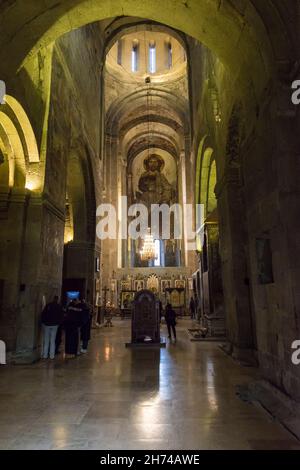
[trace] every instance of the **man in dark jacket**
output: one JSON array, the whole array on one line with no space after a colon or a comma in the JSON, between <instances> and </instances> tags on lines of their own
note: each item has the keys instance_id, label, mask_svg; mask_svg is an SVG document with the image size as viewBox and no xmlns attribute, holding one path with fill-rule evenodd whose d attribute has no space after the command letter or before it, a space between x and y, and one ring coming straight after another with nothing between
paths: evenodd
<instances>
[{"instance_id":1,"label":"man in dark jacket","mask_svg":"<svg viewBox=\"0 0 300 470\"><path fill-rule=\"evenodd\" d=\"M162 320L163 312L163 308L161 300L159 300L159 311L160 323Z\"/></svg>"},{"instance_id":2,"label":"man in dark jacket","mask_svg":"<svg viewBox=\"0 0 300 470\"><path fill-rule=\"evenodd\" d=\"M81 305L79 299L76 299L70 303L67 309L66 315L64 320L65 338L65 353L66 357L75 357L78 355L79 337L79 330L83 324L82 317L82 310Z\"/></svg>"},{"instance_id":3,"label":"man in dark jacket","mask_svg":"<svg viewBox=\"0 0 300 470\"><path fill-rule=\"evenodd\" d=\"M191 318L193 321L196 317L196 306L195 301L193 297L191 297L189 306Z\"/></svg>"},{"instance_id":4,"label":"man in dark jacket","mask_svg":"<svg viewBox=\"0 0 300 470\"><path fill-rule=\"evenodd\" d=\"M169 339L171 339L171 329L172 329L174 337L175 343L176 341L176 327L175 329L176 323L176 314L172 307L173 306L169 303L168 303L165 310L165 318L167 325L169 335Z\"/></svg>"},{"instance_id":5,"label":"man in dark jacket","mask_svg":"<svg viewBox=\"0 0 300 470\"><path fill-rule=\"evenodd\" d=\"M63 320L63 311L61 305L59 304L59 300L58 296L55 296L52 302L46 305L42 313L41 321L43 328L43 345L42 358L47 359L50 353L50 359L55 359L55 344L57 331Z\"/></svg>"},{"instance_id":6,"label":"man in dark jacket","mask_svg":"<svg viewBox=\"0 0 300 470\"><path fill-rule=\"evenodd\" d=\"M91 331L92 317L89 306L88 305L84 299L82 299L80 304L82 311L82 324L80 332L80 338L82 343L81 348L81 353L85 354L86 352L87 354L88 344L91 337Z\"/></svg>"}]
</instances>

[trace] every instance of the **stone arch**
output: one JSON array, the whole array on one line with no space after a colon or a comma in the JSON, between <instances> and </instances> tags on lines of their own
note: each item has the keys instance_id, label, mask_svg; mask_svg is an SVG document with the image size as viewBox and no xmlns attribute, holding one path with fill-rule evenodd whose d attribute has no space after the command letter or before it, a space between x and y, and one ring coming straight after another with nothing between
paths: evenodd
<instances>
[{"instance_id":1,"label":"stone arch","mask_svg":"<svg viewBox=\"0 0 300 470\"><path fill-rule=\"evenodd\" d=\"M65 212L66 217L65 224L65 239L63 273L63 299L65 300L66 286L76 286L79 281L82 295L93 302L94 290L95 257L96 217L96 199L94 178L91 166L89 149L85 146L83 142L76 140L71 147L70 154L67 163L66 205ZM68 228L71 235L68 240Z\"/></svg>"},{"instance_id":2,"label":"stone arch","mask_svg":"<svg viewBox=\"0 0 300 470\"><path fill-rule=\"evenodd\" d=\"M8 188L13 186L14 182L14 165L13 150L10 143L7 134L3 128L1 132L1 126L0 129L0 187L9 189Z\"/></svg>"},{"instance_id":3,"label":"stone arch","mask_svg":"<svg viewBox=\"0 0 300 470\"><path fill-rule=\"evenodd\" d=\"M149 116L139 116L129 121L125 122L120 131L120 136L124 135L132 129L142 123L148 122L161 124L169 127L179 133L183 134L183 129L182 125L175 120L162 115L149 114Z\"/></svg>"},{"instance_id":4,"label":"stone arch","mask_svg":"<svg viewBox=\"0 0 300 470\"><path fill-rule=\"evenodd\" d=\"M149 111L151 111L151 107L157 99L167 108L171 105L174 112L179 116L181 121L185 128L186 133L188 130L188 123L186 117L188 114L188 108L186 100L183 99L179 100L177 96L173 93L164 89L147 87L141 87L141 89L133 91L132 93L128 94L123 98L117 99L107 112L107 124L115 131L120 120L120 116L129 116L134 110L135 114L139 106L141 106L145 109L146 105L147 95L151 95L151 101Z\"/></svg>"},{"instance_id":5,"label":"stone arch","mask_svg":"<svg viewBox=\"0 0 300 470\"><path fill-rule=\"evenodd\" d=\"M212 164L214 160L214 151L213 144L209 136L205 135L200 143L198 152L196 172L196 192L195 190L196 198L196 204L204 204L204 216L206 217L208 214L208 203L209 199L210 179L210 175L213 176L211 173Z\"/></svg>"},{"instance_id":6,"label":"stone arch","mask_svg":"<svg viewBox=\"0 0 300 470\"><path fill-rule=\"evenodd\" d=\"M36 140L31 124L27 115L24 109L18 101L12 96L6 94L5 100L5 104L4 108L7 115L11 118L14 123L23 146L25 158L28 163L39 163L40 159L39 153Z\"/></svg>"},{"instance_id":7,"label":"stone arch","mask_svg":"<svg viewBox=\"0 0 300 470\"><path fill-rule=\"evenodd\" d=\"M35 189L38 184L36 180L33 188L33 179L30 170L30 166L34 164L38 164L40 160L36 139L28 117L25 111L19 102L13 97L9 95L5 95L5 104L1 106L0 117L0 147L2 155L2 163L0 160L0 184L3 186L23 188L26 186L28 189Z\"/></svg>"},{"instance_id":8,"label":"stone arch","mask_svg":"<svg viewBox=\"0 0 300 470\"><path fill-rule=\"evenodd\" d=\"M21 140L18 132L13 122L4 112L0 111L0 139L2 142L2 152L4 155L4 167L3 172L0 173L1 181L0 179L2 185L12 187L25 188L26 180L26 168L25 157Z\"/></svg>"},{"instance_id":9,"label":"stone arch","mask_svg":"<svg viewBox=\"0 0 300 470\"><path fill-rule=\"evenodd\" d=\"M77 242L85 240L87 235L87 229L86 231L87 221L86 199L85 192L85 181L82 169L82 164L81 159L77 152L72 152L68 160L67 175L67 193L73 219L74 240L71 240Z\"/></svg>"},{"instance_id":10,"label":"stone arch","mask_svg":"<svg viewBox=\"0 0 300 470\"><path fill-rule=\"evenodd\" d=\"M158 123L154 123L149 120L148 122L144 121L139 124L134 128L127 132L127 134L123 136L122 142L122 146L125 152L137 141L144 138L149 141L149 130L153 139L159 138L163 138L172 144L173 147L179 150L182 145L183 138L184 136L167 125Z\"/></svg>"},{"instance_id":11,"label":"stone arch","mask_svg":"<svg viewBox=\"0 0 300 470\"><path fill-rule=\"evenodd\" d=\"M69 204L71 205L71 211L73 219L74 235L74 240L71 241L93 243L95 240L95 221L96 205L92 171L89 164L89 158L87 149L79 146L77 150L73 150L68 158L67 175L67 185L66 190Z\"/></svg>"},{"instance_id":12,"label":"stone arch","mask_svg":"<svg viewBox=\"0 0 300 470\"><path fill-rule=\"evenodd\" d=\"M164 137L155 136L155 137L149 145L149 140L146 138L137 140L130 148L128 152L127 157L130 166L131 163L138 154L147 149L151 149L158 148L166 151L172 155L175 160L179 159L178 158L178 151L174 145Z\"/></svg>"},{"instance_id":13,"label":"stone arch","mask_svg":"<svg viewBox=\"0 0 300 470\"><path fill-rule=\"evenodd\" d=\"M159 22L181 31L195 38L214 51L231 70L240 70L242 83L252 83L252 90L257 102L264 90L274 71L274 57L276 52L280 56L290 57L293 51L292 39L284 34L282 16L276 8L273 2L268 2L262 15L255 0L248 1L244 9L228 2L221 3L217 0L206 2L191 0L187 3L176 0L166 0L163 4L158 0L143 2L139 0L75 0L71 2L67 0L58 3L52 0L46 4L39 2L33 3L30 8L24 6L24 1L17 0L3 8L2 16L3 22L7 27L2 29L0 39L2 45L0 63L4 64L4 78L15 73L27 57L36 53L39 48L54 42L57 38L70 31L92 22L104 19L125 16L137 16ZM11 58L9 67L5 59L8 54Z\"/></svg>"},{"instance_id":14,"label":"stone arch","mask_svg":"<svg viewBox=\"0 0 300 470\"><path fill-rule=\"evenodd\" d=\"M187 53L187 46L185 38L183 34L175 30L164 24L161 24L153 21L132 17L134 18L116 18L109 26L106 32L108 37L106 41L105 56L109 51L119 39L123 36L132 32L142 31L161 32L165 33L171 36L178 41Z\"/></svg>"}]
</instances>

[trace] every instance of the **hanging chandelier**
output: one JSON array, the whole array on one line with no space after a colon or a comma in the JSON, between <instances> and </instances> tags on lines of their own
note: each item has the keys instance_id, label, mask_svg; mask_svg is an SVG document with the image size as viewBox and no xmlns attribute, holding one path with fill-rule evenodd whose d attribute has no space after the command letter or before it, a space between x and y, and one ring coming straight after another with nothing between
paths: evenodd
<instances>
[{"instance_id":1,"label":"hanging chandelier","mask_svg":"<svg viewBox=\"0 0 300 470\"><path fill-rule=\"evenodd\" d=\"M146 236L144 241L142 250L140 252L140 256L142 261L146 261L155 260L157 257L155 251L155 242L150 230L149 228Z\"/></svg>"},{"instance_id":2,"label":"hanging chandelier","mask_svg":"<svg viewBox=\"0 0 300 470\"><path fill-rule=\"evenodd\" d=\"M140 257L142 261L149 261L157 259L155 247L155 242L149 227L147 233L145 237L142 249L140 252ZM146 107L147 105L148 127L148 157L150 156L150 152L151 142L153 137L151 133L150 124L150 105L151 89L150 91L151 83L151 79L148 75L145 80L147 87L147 100ZM144 32L144 43L146 49L146 32Z\"/></svg>"}]
</instances>

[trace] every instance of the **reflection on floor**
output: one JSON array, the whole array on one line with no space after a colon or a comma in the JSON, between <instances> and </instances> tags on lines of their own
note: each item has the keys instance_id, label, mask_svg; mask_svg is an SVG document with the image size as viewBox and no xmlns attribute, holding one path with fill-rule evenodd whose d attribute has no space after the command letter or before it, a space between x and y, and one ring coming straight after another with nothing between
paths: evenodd
<instances>
[{"instance_id":1,"label":"reflection on floor","mask_svg":"<svg viewBox=\"0 0 300 470\"><path fill-rule=\"evenodd\" d=\"M242 368L221 352L216 343L190 343L187 328L192 326L191 321L181 320L179 326L179 336L177 344L169 344L166 350L137 350L125 349L124 343L130 339L130 321L114 321L114 327L94 331L94 337L88 355L69 360L59 358L53 362L41 362L32 366L4 367L0 369L0 449L231 449L300 449L299 442L278 424L270 419L262 410L239 399L236 395L236 386L242 386L254 378L256 371L250 368Z\"/></svg>"}]
</instances>

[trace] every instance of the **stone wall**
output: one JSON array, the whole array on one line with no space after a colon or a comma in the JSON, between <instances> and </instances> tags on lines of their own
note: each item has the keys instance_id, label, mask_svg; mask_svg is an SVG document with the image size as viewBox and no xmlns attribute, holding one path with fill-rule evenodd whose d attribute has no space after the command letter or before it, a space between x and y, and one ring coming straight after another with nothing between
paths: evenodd
<instances>
[{"instance_id":1,"label":"stone wall","mask_svg":"<svg viewBox=\"0 0 300 470\"><path fill-rule=\"evenodd\" d=\"M253 363L257 360L263 377L295 399L300 400L300 369L291 362L291 343L300 337L299 288L299 232L298 228L299 196L299 111L290 104L290 92L291 80L286 72L274 79L272 86L279 92L275 96L267 89L262 101L256 104L256 110L248 106L248 98L231 79L229 72L203 47L201 63L196 66L196 74L202 77L202 84L193 78L192 84L194 103L194 154L204 134L210 135L217 164L218 182L216 188L220 218L220 238L227 330L232 354L240 360ZM260 239L269 240L272 254L273 281L263 284L259 278L259 263L256 245ZM215 109L220 110L221 122L216 122Z\"/></svg>"},{"instance_id":2,"label":"stone wall","mask_svg":"<svg viewBox=\"0 0 300 470\"><path fill-rule=\"evenodd\" d=\"M0 253L1 267L0 278L5 280L1 325L1 338L7 341L8 351L16 351L23 358L27 356L29 361L35 357L40 335L39 319L43 303L50 300L54 294L61 294L64 254L64 235L66 192L74 206L76 228L74 241L67 248L72 254L70 263L66 255L65 274L69 277L84 277L91 297L94 293L95 275L95 257L99 256L100 246L95 243L95 225L96 199L100 199L101 190L97 176L100 171L101 159L101 121L100 117L101 91L101 65L102 53L101 30L99 25L90 25L61 38L55 45L33 58L15 79L11 93L18 97L32 121L40 153L40 160L36 174L39 179L39 188L20 191L9 198L7 207L3 206L1 213L6 228Z\"/></svg>"},{"instance_id":3,"label":"stone wall","mask_svg":"<svg viewBox=\"0 0 300 470\"><path fill-rule=\"evenodd\" d=\"M49 136L45 191L60 209L64 212L65 208L66 194L72 207L74 220L74 240L70 241L65 248L65 254L64 277L69 278L84 278L86 282L86 288L90 296L89 300L93 301L95 267L95 257L99 255L100 248L95 239L95 227L96 205L100 202L101 190L97 176L100 172L101 162L101 69L103 49L103 45L100 25L91 25L71 33L60 39L54 47L53 59L51 101L48 132Z\"/></svg>"}]
</instances>

